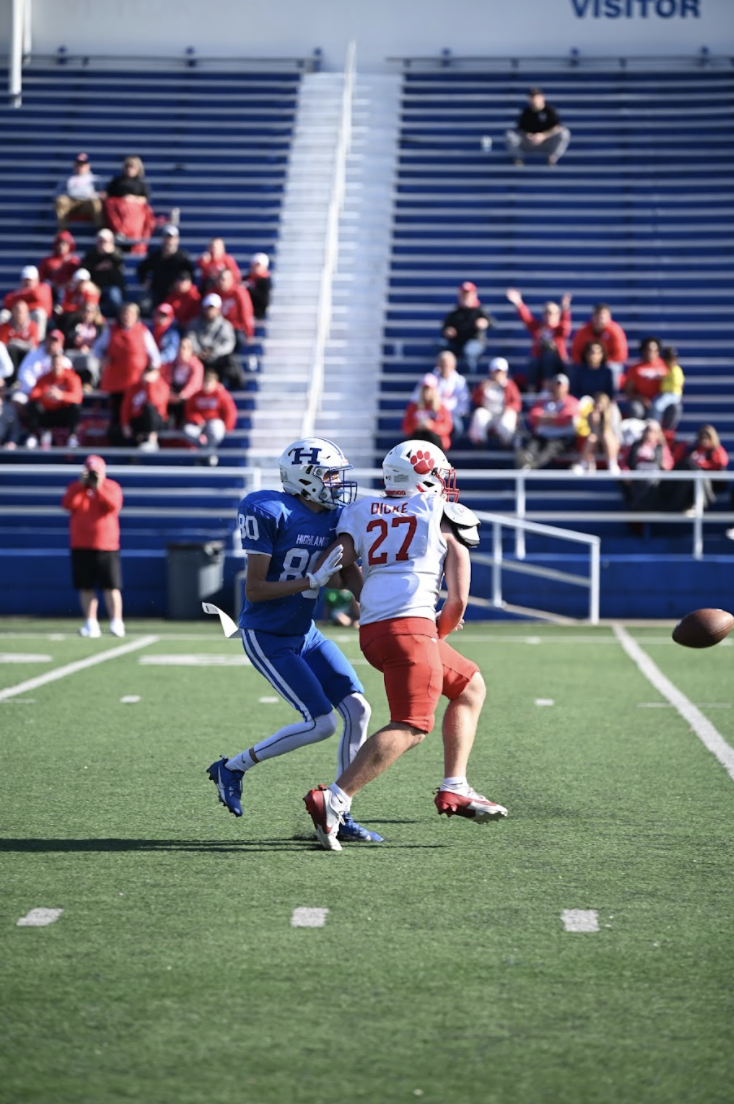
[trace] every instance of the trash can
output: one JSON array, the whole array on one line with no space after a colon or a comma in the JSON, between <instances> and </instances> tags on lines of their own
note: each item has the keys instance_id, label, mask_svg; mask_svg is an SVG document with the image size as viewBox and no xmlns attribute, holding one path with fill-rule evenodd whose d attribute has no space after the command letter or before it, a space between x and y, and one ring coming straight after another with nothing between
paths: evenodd
<instances>
[{"instance_id":1,"label":"trash can","mask_svg":"<svg viewBox=\"0 0 734 1104\"><path fill-rule=\"evenodd\" d=\"M167 546L167 616L173 620L193 620L203 617L201 601L213 599L222 588L224 573L224 553L222 540L203 543L176 543Z\"/></svg>"}]
</instances>

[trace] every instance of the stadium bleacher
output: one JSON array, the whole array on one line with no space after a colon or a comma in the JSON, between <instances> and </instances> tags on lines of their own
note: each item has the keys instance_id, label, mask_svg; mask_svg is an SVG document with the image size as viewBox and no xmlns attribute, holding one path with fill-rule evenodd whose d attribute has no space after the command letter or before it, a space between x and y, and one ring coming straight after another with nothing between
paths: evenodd
<instances>
[{"instance_id":1,"label":"stadium bleacher","mask_svg":"<svg viewBox=\"0 0 734 1104\"><path fill-rule=\"evenodd\" d=\"M105 182L117 172L125 154L134 153L143 158L156 214L165 216L178 207L182 245L195 261L215 234L224 237L228 248L246 272L251 254L261 250L276 258L280 210L301 75L313 59L295 59L270 66L243 63L236 69L180 62L131 67L60 56L55 63L36 61L24 68L22 109L0 108L5 141L0 149L0 287L5 293L18 285L20 268L47 255L57 227L52 202L57 184L68 175L76 153L86 151L94 170ZM112 465L121 461L126 502L122 523L128 581L140 582L138 612L165 612L159 596L167 545L173 542L221 539L230 545L242 480L214 470L204 474L190 449L172 447L144 457L145 466L161 468L155 481L129 464L123 450L110 449L89 434L86 451L101 451ZM59 594L68 596L66 555L67 521L58 511L59 496L81 459L64 447L40 452L0 452L3 474L0 554L4 575L30 584L19 606L9 588L2 612L26 611L34 591L33 608L59 612ZM250 415L258 388L257 372L248 373L245 388L233 394L238 408L237 427L220 446L222 465L245 464ZM93 242L95 230L91 223L73 222L71 226L81 252ZM140 255L126 256L126 277L130 294L136 299L142 290L135 274ZM85 397L85 416L104 422L104 406L93 395ZM43 548L46 590L40 589L35 550ZM15 473L18 462L39 465L39 475ZM58 475L48 476L48 462L59 462ZM170 465L182 464L180 478L170 474Z\"/></svg>"},{"instance_id":2,"label":"stadium bleacher","mask_svg":"<svg viewBox=\"0 0 734 1104\"><path fill-rule=\"evenodd\" d=\"M617 64L615 68L556 67L546 72L490 71L437 59L434 67L405 64L389 300L383 338L380 420L376 436L376 461L399 436L401 416L416 381L432 365L443 316L455 305L457 284L470 278L497 324L490 333L484 364L494 355L506 356L515 372L524 368L530 341L504 291L517 286L536 314L545 300L571 291L574 329L587 320L596 301L607 301L628 335L632 360L640 338L651 333L678 349L687 379L678 438L692 438L702 422L713 422L730 454L734 451L734 318L734 198L730 184L734 167L734 140L729 123L734 103L734 75L729 67L645 73ZM570 148L553 169L531 155L522 169L514 166L505 150L504 131L514 123L530 85L540 85L572 133ZM580 512L622 509L617 487L582 480L528 486L528 517L557 522L567 512L578 526ZM512 467L512 456L499 450L478 451L459 439L450 455L458 466ZM476 505L507 510L511 484L505 484L504 499L477 485L472 497ZM625 526L590 522L583 528L623 541L630 538ZM671 532L664 546L673 551L682 542Z\"/></svg>"}]
</instances>

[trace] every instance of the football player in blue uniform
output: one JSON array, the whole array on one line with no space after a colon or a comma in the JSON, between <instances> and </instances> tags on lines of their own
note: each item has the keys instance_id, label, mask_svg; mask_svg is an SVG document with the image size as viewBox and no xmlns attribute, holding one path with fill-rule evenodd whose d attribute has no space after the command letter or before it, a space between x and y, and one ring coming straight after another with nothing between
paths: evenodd
<instances>
[{"instance_id":1,"label":"football player in blue uniform","mask_svg":"<svg viewBox=\"0 0 734 1104\"><path fill-rule=\"evenodd\" d=\"M319 567L324 551L334 544L340 509L355 500L357 482L344 478L351 466L339 446L325 439L310 436L292 443L283 453L279 462L282 491L262 490L249 493L240 503L238 515L243 548L247 555L245 601L238 623L248 659L280 695L300 713L302 718L232 758L223 757L208 768L209 777L216 784L220 801L236 816L242 816L241 798L244 775L258 763L332 736L337 729L336 710L344 724L339 744L337 775L347 768L367 736L371 711L354 669L334 642L326 638L314 625L313 614L320 589L340 567L342 550L339 544ZM383 838L349 818L340 827L339 839L380 842Z\"/></svg>"}]
</instances>

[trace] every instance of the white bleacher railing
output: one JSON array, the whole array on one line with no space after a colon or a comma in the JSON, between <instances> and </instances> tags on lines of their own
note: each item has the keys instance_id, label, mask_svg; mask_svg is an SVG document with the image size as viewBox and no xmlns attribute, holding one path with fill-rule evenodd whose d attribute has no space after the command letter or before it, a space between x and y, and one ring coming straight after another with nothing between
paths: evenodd
<instances>
[{"instance_id":1,"label":"white bleacher railing","mask_svg":"<svg viewBox=\"0 0 734 1104\"><path fill-rule=\"evenodd\" d=\"M596 483L645 482L692 482L694 486L694 502L690 512L642 511L625 508L618 510L596 510L584 508L577 512L565 509L554 512L553 521L574 522L672 523L692 526L692 557L698 561L704 557L703 526L712 523L734 525L734 511L707 513L704 495L704 482L734 484L734 471L623 471L619 475L606 471L598 471L581 475L567 470L543 469L534 471L493 469L489 471L468 470L460 472L460 482L463 486L482 481L514 481L514 507L509 515L521 520L528 517L527 502L528 484L556 481L580 484L589 489ZM516 531L515 554L520 561L525 558L525 531L519 527Z\"/></svg>"},{"instance_id":2,"label":"white bleacher railing","mask_svg":"<svg viewBox=\"0 0 734 1104\"><path fill-rule=\"evenodd\" d=\"M302 425L302 437L313 436L318 408L323 388L325 351L330 331L332 314L332 286L337 263L339 240L339 222L343 206L346 183L346 163L351 143L352 111L356 70L356 46L354 41L350 41L347 48L343 78L341 109L336 145L331 195L328 212L324 258L320 283L319 302L316 335L314 345L312 372Z\"/></svg>"},{"instance_id":3,"label":"white bleacher railing","mask_svg":"<svg viewBox=\"0 0 734 1104\"><path fill-rule=\"evenodd\" d=\"M492 556L477 552L472 553L472 560L492 567L492 600L471 597L469 601L473 604L566 623L573 619L536 609L514 605L504 601L502 590L502 571L505 570L586 588L589 592L589 603L588 624L598 624L600 599L600 552L601 538L597 536L477 510L477 515L482 522L492 526ZM514 529L517 536L526 532L588 546L590 558L588 577L552 568L505 559L502 544L502 527Z\"/></svg>"}]
</instances>

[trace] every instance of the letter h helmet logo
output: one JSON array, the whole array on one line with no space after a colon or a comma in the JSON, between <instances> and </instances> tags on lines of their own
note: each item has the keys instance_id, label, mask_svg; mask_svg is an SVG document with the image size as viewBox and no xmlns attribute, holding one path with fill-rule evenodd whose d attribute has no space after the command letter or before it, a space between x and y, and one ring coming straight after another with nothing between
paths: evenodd
<instances>
[{"instance_id":1,"label":"letter h helmet logo","mask_svg":"<svg viewBox=\"0 0 734 1104\"><path fill-rule=\"evenodd\" d=\"M292 462L297 465L318 465L321 450L317 447L313 447L309 449L301 447L297 447L291 451Z\"/></svg>"}]
</instances>

